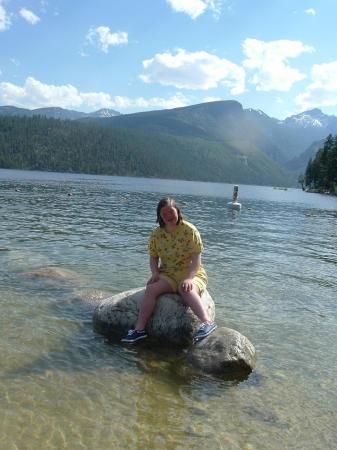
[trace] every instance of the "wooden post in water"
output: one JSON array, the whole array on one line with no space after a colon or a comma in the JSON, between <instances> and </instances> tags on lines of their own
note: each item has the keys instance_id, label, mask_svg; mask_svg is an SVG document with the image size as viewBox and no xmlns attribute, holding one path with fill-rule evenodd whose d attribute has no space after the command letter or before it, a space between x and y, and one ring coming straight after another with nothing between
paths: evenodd
<instances>
[{"instance_id":1,"label":"wooden post in water","mask_svg":"<svg viewBox=\"0 0 337 450\"><path fill-rule=\"evenodd\" d=\"M238 196L238 190L239 186L238 185L234 185L233 190L233 197L232 202L235 203L237 202Z\"/></svg>"},{"instance_id":2,"label":"wooden post in water","mask_svg":"<svg viewBox=\"0 0 337 450\"><path fill-rule=\"evenodd\" d=\"M239 187L238 185L234 185L233 190L233 194L232 201L228 203L228 206L232 208L233 209L240 210L241 208L241 203L238 202L238 191Z\"/></svg>"}]
</instances>

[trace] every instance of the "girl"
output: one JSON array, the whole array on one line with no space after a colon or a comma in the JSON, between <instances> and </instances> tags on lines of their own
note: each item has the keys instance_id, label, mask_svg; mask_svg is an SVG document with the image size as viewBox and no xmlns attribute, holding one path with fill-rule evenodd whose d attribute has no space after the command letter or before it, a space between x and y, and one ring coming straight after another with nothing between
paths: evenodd
<instances>
[{"instance_id":1,"label":"girl","mask_svg":"<svg viewBox=\"0 0 337 450\"><path fill-rule=\"evenodd\" d=\"M184 303L189 306L202 323L195 336L196 341L204 338L216 329L216 325L209 317L201 301L201 296L205 290L208 281L206 273L201 263L201 254L203 246L199 232L192 224L184 220L178 207L172 198L164 198L158 202L157 211L157 221L159 225L152 233L149 240L150 267L152 275L148 281L144 296L140 303L139 315L134 329L130 330L121 342L133 343L148 336L146 332L145 327L155 308L157 297L165 293L179 293Z\"/></svg>"}]
</instances>

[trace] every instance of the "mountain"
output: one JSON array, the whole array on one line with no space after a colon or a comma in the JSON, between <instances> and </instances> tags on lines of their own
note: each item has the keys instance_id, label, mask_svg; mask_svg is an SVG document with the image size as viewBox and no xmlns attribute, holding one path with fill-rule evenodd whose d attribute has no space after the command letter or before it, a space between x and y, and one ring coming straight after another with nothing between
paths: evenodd
<instances>
[{"instance_id":1,"label":"mountain","mask_svg":"<svg viewBox=\"0 0 337 450\"><path fill-rule=\"evenodd\" d=\"M122 115L118 112L110 109L103 109L90 113L86 113L60 108L41 108L32 110L10 106L0 106L0 115L28 116L39 115L66 120L93 120L106 121L109 126L142 129L153 132L162 132L182 136L192 136L208 139L224 141L229 144L236 143L241 147L246 147L251 144L257 147L270 158L286 167L297 166L290 161L296 160L315 142L325 139L328 134L337 134L337 117L325 114L319 109L309 110L282 120L270 117L260 110L244 109L238 101L217 101L167 110L161 110Z\"/></svg>"},{"instance_id":2,"label":"mountain","mask_svg":"<svg viewBox=\"0 0 337 450\"><path fill-rule=\"evenodd\" d=\"M282 121L277 119L271 118L265 115L252 110L247 110L247 112L257 125L269 138L273 142L279 147L284 158L281 162L288 167L290 161L299 157L314 142L324 139L330 134L337 134L337 117L324 114L318 109L314 109L291 116ZM275 161L276 155L270 155Z\"/></svg>"},{"instance_id":3,"label":"mountain","mask_svg":"<svg viewBox=\"0 0 337 450\"><path fill-rule=\"evenodd\" d=\"M304 173L309 160L314 158L316 154L319 149L323 148L325 140L326 139L321 139L323 140L313 142L303 153L297 157L286 163L286 167L290 170L294 171L298 171L300 173Z\"/></svg>"},{"instance_id":4,"label":"mountain","mask_svg":"<svg viewBox=\"0 0 337 450\"><path fill-rule=\"evenodd\" d=\"M296 128L311 129L322 129L337 128L337 117L324 114L320 109L315 108L311 110L303 112L297 115L290 116L290 117L285 119L284 123L290 127Z\"/></svg>"},{"instance_id":5,"label":"mountain","mask_svg":"<svg viewBox=\"0 0 337 450\"><path fill-rule=\"evenodd\" d=\"M75 120L82 119L86 117L92 118L111 117L118 115L120 115L120 113L111 109L101 109L97 111L90 113L86 113L73 110L69 110L58 107L40 108L31 110L23 108L19 108L12 106L0 106L0 116L16 116L21 117L26 116L30 117L38 115L43 116L48 118L52 118L64 120Z\"/></svg>"},{"instance_id":6,"label":"mountain","mask_svg":"<svg viewBox=\"0 0 337 450\"><path fill-rule=\"evenodd\" d=\"M150 132L159 132L171 134L178 136L188 136L220 142L236 148L243 154L247 154L254 149L259 150L277 162L284 162L286 159L277 143L273 142L260 126L252 121L238 101L218 101L167 110L143 112L118 116L103 121L106 125L116 127L140 129Z\"/></svg>"},{"instance_id":7,"label":"mountain","mask_svg":"<svg viewBox=\"0 0 337 450\"><path fill-rule=\"evenodd\" d=\"M163 110L121 115L106 119L102 119L108 126L141 129L151 132L163 132L180 136L191 136L225 142L230 145L238 146L242 149L247 148L251 145L259 149L274 161L288 168L288 163L295 158L299 157L312 143L324 139L329 134L337 134L337 117L326 115L317 109L312 110L281 120L270 117L261 111L252 109L244 109L238 101L217 101L167 110Z\"/></svg>"},{"instance_id":8,"label":"mountain","mask_svg":"<svg viewBox=\"0 0 337 450\"><path fill-rule=\"evenodd\" d=\"M205 137L160 131L152 131L142 128L109 126L111 119L71 120L57 120L38 115L31 117L0 117L0 167L4 168L85 173L130 176L135 176L251 184L292 186L296 186L296 176L271 159L253 143L245 140L234 139L227 141Z\"/></svg>"},{"instance_id":9,"label":"mountain","mask_svg":"<svg viewBox=\"0 0 337 450\"><path fill-rule=\"evenodd\" d=\"M117 116L121 115L121 113L111 109L104 108L97 111L91 113L87 113L86 115L87 117L100 118L104 118Z\"/></svg>"},{"instance_id":10,"label":"mountain","mask_svg":"<svg viewBox=\"0 0 337 450\"><path fill-rule=\"evenodd\" d=\"M14 106L0 106L0 116L15 116L20 117L27 116L31 116L31 110L23 108L19 108Z\"/></svg>"},{"instance_id":11,"label":"mountain","mask_svg":"<svg viewBox=\"0 0 337 450\"><path fill-rule=\"evenodd\" d=\"M236 153L236 160L242 161L241 171L250 179L247 170L253 167L258 160L262 167L251 175L255 179L262 169L275 173L276 168L283 173L285 183L289 183L289 170L303 171L308 161L318 144L330 134L337 134L337 117L327 115L318 109L313 109L281 120L270 117L260 110L244 109L239 102L231 100L211 102L171 109L142 112L122 115L114 110L102 109L93 113L86 113L58 108L43 108L30 110L8 106L0 107L0 116L41 116L74 121L86 124L99 124L110 129L127 130L133 130L135 137L139 133L155 136L158 142L164 139L178 141L182 149L186 146L181 143L191 141L202 143L206 150L208 146L216 145L222 148L223 155L228 161ZM235 173L239 173L239 166L235 166ZM294 180L298 176L293 174Z\"/></svg>"},{"instance_id":12,"label":"mountain","mask_svg":"<svg viewBox=\"0 0 337 450\"><path fill-rule=\"evenodd\" d=\"M337 134L337 117L332 115L327 115L318 109L313 109L285 119L282 126L284 127L288 137L289 149L293 158L288 158L288 166L291 165L291 160L299 158L306 159L306 150L316 142L324 140L330 134L334 135ZM312 153L307 161L313 156Z\"/></svg>"},{"instance_id":13,"label":"mountain","mask_svg":"<svg viewBox=\"0 0 337 450\"><path fill-rule=\"evenodd\" d=\"M284 165L288 159L287 150L287 146L283 143L282 132L280 137L278 131L280 126L280 122L278 119L272 118L267 115L261 110L255 110L250 108L245 110L245 114L248 121L252 123L262 134L267 140L267 150L265 150L265 153L274 160Z\"/></svg>"}]
</instances>

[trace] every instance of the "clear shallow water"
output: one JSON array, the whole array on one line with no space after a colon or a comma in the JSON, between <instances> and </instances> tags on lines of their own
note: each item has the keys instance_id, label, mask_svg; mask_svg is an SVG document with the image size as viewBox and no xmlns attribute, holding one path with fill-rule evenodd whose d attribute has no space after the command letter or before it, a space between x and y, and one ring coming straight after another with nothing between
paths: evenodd
<instances>
[{"instance_id":1,"label":"clear shallow water","mask_svg":"<svg viewBox=\"0 0 337 450\"><path fill-rule=\"evenodd\" d=\"M336 391L337 345L337 295L337 198L306 193L292 189L284 190L252 186L240 186L241 214L234 213L225 206L232 194L232 185L175 181L11 171L0 170L0 349L0 449L112 449L116 448L173 449L331 449L336 447L337 400ZM198 226L205 244L204 262L210 278L209 290L215 301L218 324L236 329L248 337L256 347L258 358L256 370L242 382L227 381L193 372L185 365L182 355L171 350L150 350L141 346L129 348L107 341L92 331L91 313L76 300L80 291L98 289L115 293L143 285L148 276L146 246L148 235L155 223L155 207L162 194L173 194L182 205L186 217ZM25 273L48 266L56 266L76 273L67 280L32 277Z\"/></svg>"}]
</instances>

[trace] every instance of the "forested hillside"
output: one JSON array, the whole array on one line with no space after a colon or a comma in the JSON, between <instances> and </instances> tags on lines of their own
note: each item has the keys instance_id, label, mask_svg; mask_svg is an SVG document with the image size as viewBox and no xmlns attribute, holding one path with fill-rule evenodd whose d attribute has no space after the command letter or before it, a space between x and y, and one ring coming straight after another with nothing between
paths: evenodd
<instances>
[{"instance_id":1,"label":"forested hillside","mask_svg":"<svg viewBox=\"0 0 337 450\"><path fill-rule=\"evenodd\" d=\"M282 150L268 135L261 127L261 123L256 123L251 119L251 115L247 113L239 102L235 101L216 101L183 107L156 111L143 112L113 117L101 120L101 122L112 127L122 127L146 130L152 132L163 132L172 135L198 137L204 139L223 142L232 144L239 143L241 150L249 147L254 146L276 162L281 163L285 160ZM273 123L276 119L270 119Z\"/></svg>"},{"instance_id":2,"label":"forested hillside","mask_svg":"<svg viewBox=\"0 0 337 450\"><path fill-rule=\"evenodd\" d=\"M63 121L36 116L37 117L0 117L0 167L7 168L120 175L241 183L267 185L295 185L295 176L270 159L253 144L242 141L225 142L208 140L199 137L172 135L162 132L152 132L140 129L131 129L112 127L96 122Z\"/></svg>"},{"instance_id":3,"label":"forested hillside","mask_svg":"<svg viewBox=\"0 0 337 450\"><path fill-rule=\"evenodd\" d=\"M337 135L335 136L329 135L324 143L323 147L319 150L313 160L310 159L306 169L305 178L305 183L309 188L318 190L321 192L328 192L337 194Z\"/></svg>"}]
</instances>

